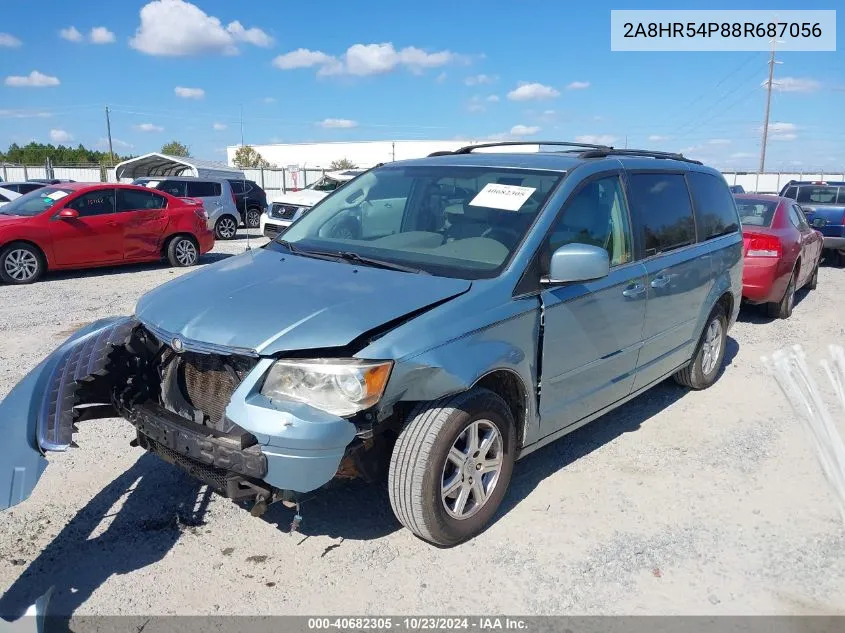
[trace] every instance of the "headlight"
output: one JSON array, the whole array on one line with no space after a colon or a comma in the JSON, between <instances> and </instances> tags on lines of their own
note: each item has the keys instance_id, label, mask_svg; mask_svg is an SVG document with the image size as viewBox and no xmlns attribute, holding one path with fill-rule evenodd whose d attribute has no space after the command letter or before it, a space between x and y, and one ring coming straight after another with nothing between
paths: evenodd
<instances>
[{"instance_id":1,"label":"headlight","mask_svg":"<svg viewBox=\"0 0 845 633\"><path fill-rule=\"evenodd\" d=\"M371 407L378 402L382 395L392 369L393 361L374 361L354 359L283 359L275 362L268 373L261 390L262 394L276 401L299 401L338 416L348 416Z\"/></svg>"}]
</instances>

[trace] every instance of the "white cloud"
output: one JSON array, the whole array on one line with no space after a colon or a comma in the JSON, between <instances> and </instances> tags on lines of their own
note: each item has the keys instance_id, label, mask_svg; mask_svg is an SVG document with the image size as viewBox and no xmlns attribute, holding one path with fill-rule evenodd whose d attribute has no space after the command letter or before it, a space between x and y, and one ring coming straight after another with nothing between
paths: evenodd
<instances>
[{"instance_id":1,"label":"white cloud","mask_svg":"<svg viewBox=\"0 0 845 633\"><path fill-rule=\"evenodd\" d=\"M793 92L804 93L815 92L821 88L821 83L814 79L808 78L782 77L773 81L772 89L776 92ZM764 89L769 84L767 79L761 85Z\"/></svg>"},{"instance_id":2,"label":"white cloud","mask_svg":"<svg viewBox=\"0 0 845 633\"><path fill-rule=\"evenodd\" d=\"M0 33L0 47L14 48L22 46L21 40L8 33Z\"/></svg>"},{"instance_id":3,"label":"white cloud","mask_svg":"<svg viewBox=\"0 0 845 633\"><path fill-rule=\"evenodd\" d=\"M276 99L273 97L265 97L262 101L267 104L271 104L276 102Z\"/></svg>"},{"instance_id":4,"label":"white cloud","mask_svg":"<svg viewBox=\"0 0 845 633\"><path fill-rule=\"evenodd\" d=\"M59 78L52 76L48 76L34 69L28 76L8 76L5 80L5 85L12 87L45 87L56 86L60 84Z\"/></svg>"},{"instance_id":5,"label":"white cloud","mask_svg":"<svg viewBox=\"0 0 845 633\"><path fill-rule=\"evenodd\" d=\"M507 95L508 99L515 101L541 100L558 97L560 93L552 87L537 83L532 83L520 82L517 88L511 91Z\"/></svg>"},{"instance_id":6,"label":"white cloud","mask_svg":"<svg viewBox=\"0 0 845 633\"><path fill-rule=\"evenodd\" d=\"M474 114L480 114L486 112L486 107L482 104L472 100L467 104L467 111Z\"/></svg>"},{"instance_id":7,"label":"white cloud","mask_svg":"<svg viewBox=\"0 0 845 633\"><path fill-rule=\"evenodd\" d=\"M48 118L52 116L51 112L36 110L10 109L0 109L0 118Z\"/></svg>"},{"instance_id":8,"label":"white cloud","mask_svg":"<svg viewBox=\"0 0 845 633\"><path fill-rule=\"evenodd\" d=\"M669 137L660 135L649 135L647 139L648 141L653 142L659 142L664 141L669 139Z\"/></svg>"},{"instance_id":9,"label":"white cloud","mask_svg":"<svg viewBox=\"0 0 845 633\"><path fill-rule=\"evenodd\" d=\"M792 141L798 138L797 134L791 133L780 133L778 134L772 134L768 136L769 140L776 141Z\"/></svg>"},{"instance_id":10,"label":"white cloud","mask_svg":"<svg viewBox=\"0 0 845 633\"><path fill-rule=\"evenodd\" d=\"M328 63L335 58L321 51L314 51L303 48L298 49L278 56L273 60L273 65L284 70L321 66Z\"/></svg>"},{"instance_id":11,"label":"white cloud","mask_svg":"<svg viewBox=\"0 0 845 633\"><path fill-rule=\"evenodd\" d=\"M50 138L51 142L56 143L66 143L73 140L73 136L66 131L61 129L51 129L49 133Z\"/></svg>"},{"instance_id":12,"label":"white cloud","mask_svg":"<svg viewBox=\"0 0 845 633\"><path fill-rule=\"evenodd\" d=\"M617 137L610 135L581 135L575 137L575 141L581 143L603 145L612 145L617 139Z\"/></svg>"},{"instance_id":13,"label":"white cloud","mask_svg":"<svg viewBox=\"0 0 845 633\"><path fill-rule=\"evenodd\" d=\"M486 97L486 101L491 102L499 102L500 100L499 96L494 94L492 94Z\"/></svg>"},{"instance_id":14,"label":"white cloud","mask_svg":"<svg viewBox=\"0 0 845 633\"><path fill-rule=\"evenodd\" d=\"M484 74L477 74L479 75L470 76L465 78L464 83L468 86L473 86L493 83L499 78L496 76L491 76Z\"/></svg>"},{"instance_id":15,"label":"white cloud","mask_svg":"<svg viewBox=\"0 0 845 633\"><path fill-rule=\"evenodd\" d=\"M243 42L264 47L272 44L272 39L260 29L254 28L247 29L237 20L224 27L219 19L208 15L197 6L183 0L154 0L141 8L140 15L140 23L134 37L130 39L130 46L143 53L159 56L187 56L205 54L236 55L239 51L236 43Z\"/></svg>"},{"instance_id":16,"label":"white cloud","mask_svg":"<svg viewBox=\"0 0 845 633\"><path fill-rule=\"evenodd\" d=\"M357 127L358 123L354 120L333 118L327 118L322 121L317 123L320 127L328 129L347 129Z\"/></svg>"},{"instance_id":17,"label":"white cloud","mask_svg":"<svg viewBox=\"0 0 845 633\"><path fill-rule=\"evenodd\" d=\"M709 139L706 144L713 145L728 145L732 143L733 142L729 139L720 138L717 138L713 139Z\"/></svg>"},{"instance_id":18,"label":"white cloud","mask_svg":"<svg viewBox=\"0 0 845 633\"><path fill-rule=\"evenodd\" d=\"M105 27L93 27L89 34L89 40L95 44L104 44L113 43L116 41L115 34Z\"/></svg>"},{"instance_id":19,"label":"white cloud","mask_svg":"<svg viewBox=\"0 0 845 633\"><path fill-rule=\"evenodd\" d=\"M71 27L64 28L59 31L60 37L66 40L73 42L81 42L83 39L83 34L73 26L69 26Z\"/></svg>"},{"instance_id":20,"label":"white cloud","mask_svg":"<svg viewBox=\"0 0 845 633\"><path fill-rule=\"evenodd\" d=\"M112 145L113 149L128 149L135 148L133 144L127 142L117 138L112 138ZM108 150L108 138L104 137L100 137L97 142L97 148L104 150Z\"/></svg>"},{"instance_id":21,"label":"white cloud","mask_svg":"<svg viewBox=\"0 0 845 633\"><path fill-rule=\"evenodd\" d=\"M190 99L203 99L205 96L205 91L200 88L194 88L178 86L174 90L175 94L181 98Z\"/></svg>"},{"instance_id":22,"label":"white cloud","mask_svg":"<svg viewBox=\"0 0 845 633\"><path fill-rule=\"evenodd\" d=\"M417 75L426 69L439 67L465 60L464 56L453 53L449 50L430 52L411 46L397 51L391 42L375 44L353 44L342 56L338 57L322 52L302 48L277 56L273 62L276 67L285 70L318 67L318 76L340 75L369 76L390 72L402 67Z\"/></svg>"},{"instance_id":23,"label":"white cloud","mask_svg":"<svg viewBox=\"0 0 845 633\"><path fill-rule=\"evenodd\" d=\"M730 158L738 159L745 158L750 158L755 156L756 155L751 153L745 152L735 152L730 155Z\"/></svg>"},{"instance_id":24,"label":"white cloud","mask_svg":"<svg viewBox=\"0 0 845 633\"><path fill-rule=\"evenodd\" d=\"M790 133L794 132L798 130L798 126L792 123L782 122L774 122L769 125L769 133Z\"/></svg>"},{"instance_id":25,"label":"white cloud","mask_svg":"<svg viewBox=\"0 0 845 633\"><path fill-rule=\"evenodd\" d=\"M438 83L442 83L446 80L448 75L444 70L443 72L439 73L435 80Z\"/></svg>"},{"instance_id":26,"label":"white cloud","mask_svg":"<svg viewBox=\"0 0 845 633\"><path fill-rule=\"evenodd\" d=\"M257 27L247 29L243 27L239 21L234 21L227 26L227 31L232 35L235 40L251 44L258 47L267 48L273 45L274 39Z\"/></svg>"},{"instance_id":27,"label":"white cloud","mask_svg":"<svg viewBox=\"0 0 845 633\"><path fill-rule=\"evenodd\" d=\"M586 89L590 87L590 82L580 81L574 81L569 84L565 87L569 90L581 90Z\"/></svg>"},{"instance_id":28,"label":"white cloud","mask_svg":"<svg viewBox=\"0 0 845 633\"><path fill-rule=\"evenodd\" d=\"M533 135L539 132L541 128L537 126L528 126L519 124L512 127L509 133L514 136L526 136Z\"/></svg>"},{"instance_id":29,"label":"white cloud","mask_svg":"<svg viewBox=\"0 0 845 633\"><path fill-rule=\"evenodd\" d=\"M165 129L161 126L159 126L152 123L144 123L140 124L133 127L138 131L145 132L161 132Z\"/></svg>"},{"instance_id":30,"label":"white cloud","mask_svg":"<svg viewBox=\"0 0 845 633\"><path fill-rule=\"evenodd\" d=\"M227 129L227 125L223 123L215 122L212 127L213 127L213 130L218 131L222 131Z\"/></svg>"}]
</instances>

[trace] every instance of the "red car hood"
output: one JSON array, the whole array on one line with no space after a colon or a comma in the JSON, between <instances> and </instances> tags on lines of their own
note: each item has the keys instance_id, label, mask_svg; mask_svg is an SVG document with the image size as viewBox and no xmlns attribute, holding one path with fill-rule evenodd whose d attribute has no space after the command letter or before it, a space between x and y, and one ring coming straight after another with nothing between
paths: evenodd
<instances>
[{"instance_id":1,"label":"red car hood","mask_svg":"<svg viewBox=\"0 0 845 633\"><path fill-rule=\"evenodd\" d=\"M0 207L0 228L3 228L26 223L32 220L32 218L28 216L24 216L6 215L2 214L2 207Z\"/></svg>"}]
</instances>

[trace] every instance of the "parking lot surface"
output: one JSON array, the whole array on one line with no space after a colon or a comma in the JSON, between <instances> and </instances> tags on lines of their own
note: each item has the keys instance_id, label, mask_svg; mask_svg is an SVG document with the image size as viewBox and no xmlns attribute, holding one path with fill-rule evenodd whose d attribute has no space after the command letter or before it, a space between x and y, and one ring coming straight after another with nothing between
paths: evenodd
<instances>
[{"instance_id":1,"label":"parking lot surface","mask_svg":"<svg viewBox=\"0 0 845 633\"><path fill-rule=\"evenodd\" d=\"M50 465L31 499L0 515L0 613L13 613L55 585L51 609L58 613L113 614L845 614L845 528L802 428L759 358L787 344L802 343L811 359L822 358L829 343L842 343L844 332L845 270L823 264L817 291L802 291L791 319L773 322L759 310L744 308L730 335L724 374L709 391L690 393L670 381L518 463L498 520L478 538L452 549L437 549L415 538L392 517L385 486L349 484L319 493L303 504L300 532L289 534L293 512L277 504L261 518L203 489L179 470L129 445L135 430L122 419L82 423L76 450L50 455ZM76 329L100 317L130 313L142 293L185 272L161 264L54 274L31 286L0 288L0 397ZM218 243L205 263L244 252L246 239ZM267 240L252 238L253 248Z\"/></svg>"}]
</instances>

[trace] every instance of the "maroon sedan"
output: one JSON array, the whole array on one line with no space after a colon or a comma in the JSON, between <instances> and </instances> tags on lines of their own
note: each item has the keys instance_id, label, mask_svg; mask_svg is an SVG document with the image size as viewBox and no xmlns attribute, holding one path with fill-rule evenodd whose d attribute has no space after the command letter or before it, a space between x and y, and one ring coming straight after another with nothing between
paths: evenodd
<instances>
[{"instance_id":1,"label":"maroon sedan","mask_svg":"<svg viewBox=\"0 0 845 633\"><path fill-rule=\"evenodd\" d=\"M187 198L179 198L143 187L119 184L61 183L32 191L0 207L0 280L8 284L33 283L47 270L108 266L166 259L174 266L191 266L214 246L214 236L206 226L207 216L200 201Z\"/></svg>"},{"instance_id":2,"label":"maroon sedan","mask_svg":"<svg viewBox=\"0 0 845 633\"><path fill-rule=\"evenodd\" d=\"M812 290L817 286L818 269L823 243L823 235L810 227L799 205L793 200L777 196L746 194L736 194L735 198L742 225L744 248L743 299L750 303L765 305L769 316L773 318L789 318L793 309L795 292L806 285Z\"/></svg>"}]
</instances>

